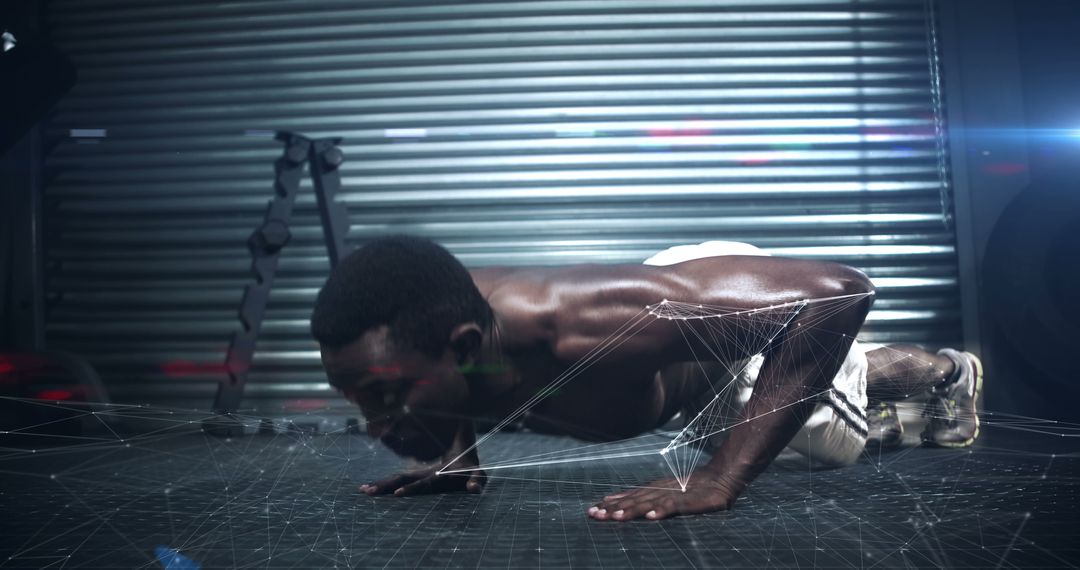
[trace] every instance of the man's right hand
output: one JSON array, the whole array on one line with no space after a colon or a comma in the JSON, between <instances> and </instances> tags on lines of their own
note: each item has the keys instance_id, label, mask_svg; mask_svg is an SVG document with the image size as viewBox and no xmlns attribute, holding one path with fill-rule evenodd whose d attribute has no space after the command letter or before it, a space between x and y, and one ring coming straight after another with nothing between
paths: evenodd
<instances>
[{"instance_id":1,"label":"man's right hand","mask_svg":"<svg viewBox=\"0 0 1080 570\"><path fill-rule=\"evenodd\" d=\"M438 472L446 463L455 457L451 456L436 465L393 475L371 483L359 486L361 491L371 496L391 493L398 497L421 494L448 492L464 490L471 493L480 493L486 481L486 474L482 471L459 472L439 475ZM462 458L453 465L454 470L477 466L477 462Z\"/></svg>"},{"instance_id":2,"label":"man's right hand","mask_svg":"<svg viewBox=\"0 0 1080 570\"><path fill-rule=\"evenodd\" d=\"M459 491L464 490L471 493L480 493L486 481L486 475L482 470L462 471L479 466L478 456L475 447L475 432L471 421L462 421L459 426L452 446L437 463L431 466L396 474L374 482L360 486L360 491L373 496L391 493L398 497L411 495ZM444 468L456 472L441 474L437 472Z\"/></svg>"}]
</instances>

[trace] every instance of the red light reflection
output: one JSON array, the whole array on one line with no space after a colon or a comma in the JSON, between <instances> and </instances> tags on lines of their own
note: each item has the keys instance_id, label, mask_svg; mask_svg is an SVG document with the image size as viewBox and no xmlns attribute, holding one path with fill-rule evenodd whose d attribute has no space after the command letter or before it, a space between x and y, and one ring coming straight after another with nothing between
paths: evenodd
<instances>
[{"instance_id":1,"label":"red light reflection","mask_svg":"<svg viewBox=\"0 0 1080 570\"><path fill-rule=\"evenodd\" d=\"M75 396L71 391L63 390L44 390L36 394L34 398L45 400L70 400Z\"/></svg>"}]
</instances>

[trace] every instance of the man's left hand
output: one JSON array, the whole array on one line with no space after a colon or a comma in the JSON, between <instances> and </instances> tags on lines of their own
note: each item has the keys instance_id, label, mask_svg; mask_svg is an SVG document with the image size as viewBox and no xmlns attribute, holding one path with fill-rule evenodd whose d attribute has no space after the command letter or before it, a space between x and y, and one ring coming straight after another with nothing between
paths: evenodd
<instances>
[{"instance_id":1,"label":"man's left hand","mask_svg":"<svg viewBox=\"0 0 1080 570\"><path fill-rule=\"evenodd\" d=\"M587 515L597 520L626 521L641 518L657 520L684 514L696 514L731 509L738 494L719 477L704 468L692 474L684 491L676 479L657 480L641 487L608 496L587 511Z\"/></svg>"}]
</instances>

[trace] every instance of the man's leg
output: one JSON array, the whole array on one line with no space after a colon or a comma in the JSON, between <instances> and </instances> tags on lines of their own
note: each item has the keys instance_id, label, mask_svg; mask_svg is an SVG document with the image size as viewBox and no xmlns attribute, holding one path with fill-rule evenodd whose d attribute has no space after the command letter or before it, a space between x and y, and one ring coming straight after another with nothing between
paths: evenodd
<instances>
[{"instance_id":1,"label":"man's leg","mask_svg":"<svg viewBox=\"0 0 1080 570\"><path fill-rule=\"evenodd\" d=\"M894 344L867 352L868 367L867 374L867 395L870 407L875 407L881 402L895 402L924 393L947 382L954 373L956 366L953 360L943 355L931 353L915 345Z\"/></svg>"},{"instance_id":2,"label":"man's leg","mask_svg":"<svg viewBox=\"0 0 1080 570\"><path fill-rule=\"evenodd\" d=\"M891 403L928 392L930 396L923 414L929 421L921 436L924 444L948 447L964 447L972 444L979 433L977 402L982 386L982 365L978 358L969 353L946 348L935 354L913 345L891 345L868 352L867 392L870 403L871 435L870 441L879 445L898 445L902 427Z\"/></svg>"}]
</instances>

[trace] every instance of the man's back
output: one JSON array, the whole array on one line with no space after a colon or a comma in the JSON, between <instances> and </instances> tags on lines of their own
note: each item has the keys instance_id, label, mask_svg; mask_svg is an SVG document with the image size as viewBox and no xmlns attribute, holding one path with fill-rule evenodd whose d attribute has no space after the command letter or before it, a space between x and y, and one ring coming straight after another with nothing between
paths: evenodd
<instances>
[{"instance_id":1,"label":"man's back","mask_svg":"<svg viewBox=\"0 0 1080 570\"><path fill-rule=\"evenodd\" d=\"M609 440L630 437L659 426L707 386L687 385L684 378L664 378L658 372L669 364L700 359L712 350L679 329L679 323L659 317L646 307L668 300L723 307L734 312L842 292L844 275L854 273L844 266L762 257L732 256L690 261L666 267L631 265L589 265L517 268L497 267L472 270L474 282L495 311L500 352L516 387L512 392L478 395L478 411L499 419L548 387L552 381L569 372L573 377L548 394L524 419L526 425L538 431L560 433L591 440ZM823 268L833 271L836 290L792 287L793 275L812 273L821 281ZM769 329L747 329L727 353L733 360L749 356L744 348L761 344L762 339L749 337L769 333ZM755 295L746 295L747 288L757 290Z\"/></svg>"},{"instance_id":2,"label":"man's back","mask_svg":"<svg viewBox=\"0 0 1080 570\"><path fill-rule=\"evenodd\" d=\"M750 310L802 300L842 295L867 284L863 273L843 265L771 257L729 256L695 260L664 267L636 265L585 265L517 268L499 267L477 269L470 272L479 290L491 305L500 324L503 345L508 351L544 348L558 361L570 364L580 359L646 308L666 300L725 308L731 311ZM649 364L656 367L693 358L675 324L662 324L628 341L617 354L617 359Z\"/></svg>"}]
</instances>

